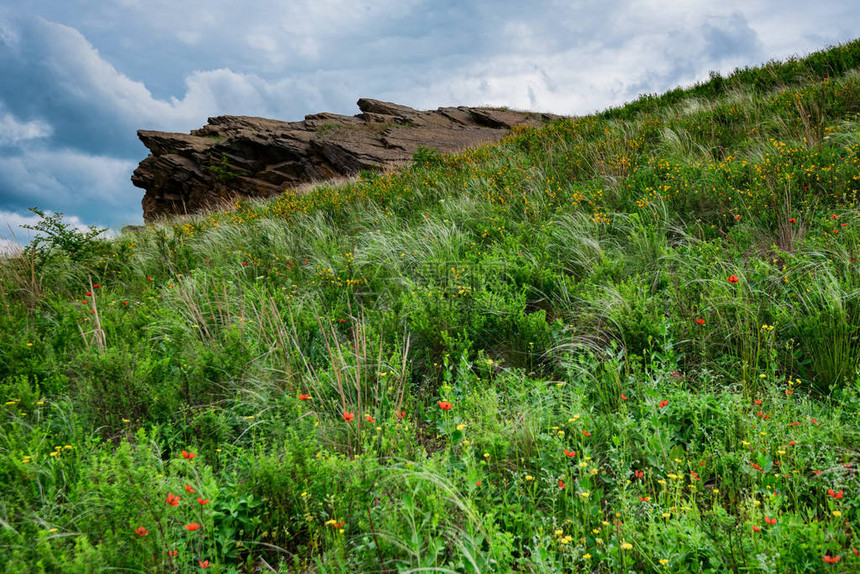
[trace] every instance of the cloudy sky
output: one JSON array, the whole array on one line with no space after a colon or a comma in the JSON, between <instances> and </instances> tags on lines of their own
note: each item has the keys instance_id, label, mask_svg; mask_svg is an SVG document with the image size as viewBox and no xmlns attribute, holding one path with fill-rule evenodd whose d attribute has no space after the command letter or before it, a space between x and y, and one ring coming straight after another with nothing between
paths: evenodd
<instances>
[{"instance_id":1,"label":"cloudy sky","mask_svg":"<svg viewBox=\"0 0 860 574\"><path fill-rule=\"evenodd\" d=\"M806 53L854 38L860 27L860 9L853 0L517 0L258 0L249 3L221 0L0 0L0 238L24 234L17 226L29 220L29 206L65 213L73 222L114 228L142 222L141 191L130 184L131 172L147 153L134 134L138 128L185 132L205 125L207 117L224 114L254 115L293 121L320 110L354 115L358 97L372 97L424 109L455 105L497 105L562 114L582 114L706 78L712 69L726 73L738 67Z\"/></svg>"}]
</instances>

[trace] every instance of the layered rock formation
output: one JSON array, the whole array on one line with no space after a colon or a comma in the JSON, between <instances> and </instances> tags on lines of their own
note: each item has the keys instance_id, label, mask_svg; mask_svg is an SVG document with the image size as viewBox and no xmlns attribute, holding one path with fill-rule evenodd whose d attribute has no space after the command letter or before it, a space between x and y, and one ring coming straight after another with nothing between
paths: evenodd
<instances>
[{"instance_id":1,"label":"layered rock formation","mask_svg":"<svg viewBox=\"0 0 860 574\"><path fill-rule=\"evenodd\" d=\"M434 148L443 153L457 152L469 147L498 141L515 126L536 126L557 116L493 109L460 107L423 111L371 99L360 99L357 104L362 113L352 116L323 113L306 116L303 121L288 122L245 116L225 116L210 118L203 128L184 134L140 130L138 136L151 153L135 170L132 179L134 185L146 190L142 203L145 221L149 222L164 216L188 214L216 208L240 197L266 197L282 193L285 189L332 178L353 176L366 169L385 170L408 163L420 147Z\"/></svg>"}]
</instances>

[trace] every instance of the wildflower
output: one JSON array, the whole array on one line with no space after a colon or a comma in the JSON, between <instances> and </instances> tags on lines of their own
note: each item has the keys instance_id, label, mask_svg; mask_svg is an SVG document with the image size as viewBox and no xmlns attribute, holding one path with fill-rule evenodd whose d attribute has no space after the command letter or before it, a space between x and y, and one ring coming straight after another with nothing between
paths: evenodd
<instances>
[{"instance_id":1,"label":"wildflower","mask_svg":"<svg viewBox=\"0 0 860 574\"><path fill-rule=\"evenodd\" d=\"M564 489L566 486L562 479L559 479L558 484L559 488Z\"/></svg>"},{"instance_id":2,"label":"wildflower","mask_svg":"<svg viewBox=\"0 0 860 574\"><path fill-rule=\"evenodd\" d=\"M147 279L149 281L153 281L153 278L148 276Z\"/></svg>"},{"instance_id":3,"label":"wildflower","mask_svg":"<svg viewBox=\"0 0 860 574\"><path fill-rule=\"evenodd\" d=\"M406 412L404 411L399 411L401 412L396 413L396 417L401 420L406 416Z\"/></svg>"},{"instance_id":4,"label":"wildflower","mask_svg":"<svg viewBox=\"0 0 860 574\"><path fill-rule=\"evenodd\" d=\"M169 505L176 507L179 503L181 499L180 497L172 494L173 493L168 493L166 501Z\"/></svg>"},{"instance_id":5,"label":"wildflower","mask_svg":"<svg viewBox=\"0 0 860 574\"><path fill-rule=\"evenodd\" d=\"M347 422L352 422L355 418L354 414L348 411L345 411L342 416L343 416L343 420Z\"/></svg>"},{"instance_id":6,"label":"wildflower","mask_svg":"<svg viewBox=\"0 0 860 574\"><path fill-rule=\"evenodd\" d=\"M174 557L178 556L178 550L168 550L168 554L170 557Z\"/></svg>"},{"instance_id":7,"label":"wildflower","mask_svg":"<svg viewBox=\"0 0 860 574\"><path fill-rule=\"evenodd\" d=\"M590 492L588 491L584 491L580 493L580 496L587 499L590 495Z\"/></svg>"},{"instance_id":8,"label":"wildflower","mask_svg":"<svg viewBox=\"0 0 860 574\"><path fill-rule=\"evenodd\" d=\"M736 275L732 274L731 276L727 278L728 282L734 284L736 284L739 280L739 279Z\"/></svg>"},{"instance_id":9,"label":"wildflower","mask_svg":"<svg viewBox=\"0 0 860 574\"><path fill-rule=\"evenodd\" d=\"M793 218L789 218L788 222L793 224L796 223L796 219L792 217Z\"/></svg>"},{"instance_id":10,"label":"wildflower","mask_svg":"<svg viewBox=\"0 0 860 574\"><path fill-rule=\"evenodd\" d=\"M208 504L210 502L210 498L204 499L202 497L198 497L197 500L199 504L204 505Z\"/></svg>"},{"instance_id":11,"label":"wildflower","mask_svg":"<svg viewBox=\"0 0 860 574\"><path fill-rule=\"evenodd\" d=\"M565 448L564 453L567 457L572 457L576 456L576 451L571 451Z\"/></svg>"},{"instance_id":12,"label":"wildflower","mask_svg":"<svg viewBox=\"0 0 860 574\"><path fill-rule=\"evenodd\" d=\"M657 406L660 408L662 408L668 405L669 401L667 400L663 400L659 402Z\"/></svg>"},{"instance_id":13,"label":"wildflower","mask_svg":"<svg viewBox=\"0 0 860 574\"><path fill-rule=\"evenodd\" d=\"M621 395L621 399L625 401L628 400L629 397L625 396L622 392Z\"/></svg>"},{"instance_id":14,"label":"wildflower","mask_svg":"<svg viewBox=\"0 0 860 574\"><path fill-rule=\"evenodd\" d=\"M753 401L755 405L760 405L762 404L762 400L757 399Z\"/></svg>"},{"instance_id":15,"label":"wildflower","mask_svg":"<svg viewBox=\"0 0 860 574\"><path fill-rule=\"evenodd\" d=\"M645 497L639 496L640 501L644 502L648 502L650 501L650 497Z\"/></svg>"},{"instance_id":16,"label":"wildflower","mask_svg":"<svg viewBox=\"0 0 860 574\"><path fill-rule=\"evenodd\" d=\"M369 415L365 415L365 420L370 423L375 423L375 421L372 416L368 414Z\"/></svg>"},{"instance_id":17,"label":"wildflower","mask_svg":"<svg viewBox=\"0 0 860 574\"><path fill-rule=\"evenodd\" d=\"M631 550L632 548L632 544L625 542L621 544L620 547L625 550Z\"/></svg>"},{"instance_id":18,"label":"wildflower","mask_svg":"<svg viewBox=\"0 0 860 574\"><path fill-rule=\"evenodd\" d=\"M590 560L592 556L592 555L587 553L582 556L582 558L586 560Z\"/></svg>"},{"instance_id":19,"label":"wildflower","mask_svg":"<svg viewBox=\"0 0 860 574\"><path fill-rule=\"evenodd\" d=\"M311 399L310 395L302 393L299 396L299 400L304 401L309 400Z\"/></svg>"},{"instance_id":20,"label":"wildflower","mask_svg":"<svg viewBox=\"0 0 860 574\"><path fill-rule=\"evenodd\" d=\"M181 450L181 455L186 459L190 460L196 457L195 453L183 450L182 452Z\"/></svg>"},{"instance_id":21,"label":"wildflower","mask_svg":"<svg viewBox=\"0 0 860 574\"><path fill-rule=\"evenodd\" d=\"M839 555L833 556L828 556L826 555L822 557L823 561L830 564L834 564L838 562L840 560L840 556Z\"/></svg>"},{"instance_id":22,"label":"wildflower","mask_svg":"<svg viewBox=\"0 0 860 574\"><path fill-rule=\"evenodd\" d=\"M704 325L705 323L705 319L703 318L698 318L694 321L699 325Z\"/></svg>"},{"instance_id":23,"label":"wildflower","mask_svg":"<svg viewBox=\"0 0 860 574\"><path fill-rule=\"evenodd\" d=\"M591 436L593 434L590 432L586 431L582 431L582 434L587 437Z\"/></svg>"},{"instance_id":24,"label":"wildflower","mask_svg":"<svg viewBox=\"0 0 860 574\"><path fill-rule=\"evenodd\" d=\"M635 478L636 478L640 479L644 477L644 471L639 470L635 470L634 473Z\"/></svg>"},{"instance_id":25,"label":"wildflower","mask_svg":"<svg viewBox=\"0 0 860 574\"><path fill-rule=\"evenodd\" d=\"M140 526L134 531L138 536L142 537L146 536L149 532L145 527L141 526Z\"/></svg>"},{"instance_id":26,"label":"wildflower","mask_svg":"<svg viewBox=\"0 0 860 574\"><path fill-rule=\"evenodd\" d=\"M451 409L452 408L452 404L450 402L446 401L438 401L438 404L441 410L447 411Z\"/></svg>"},{"instance_id":27,"label":"wildflower","mask_svg":"<svg viewBox=\"0 0 860 574\"><path fill-rule=\"evenodd\" d=\"M185 525L185 529L190 532L198 530L200 528L200 524L195 522L192 522L192 523Z\"/></svg>"},{"instance_id":28,"label":"wildflower","mask_svg":"<svg viewBox=\"0 0 860 574\"><path fill-rule=\"evenodd\" d=\"M761 531L760 527L756 526L754 526L752 527L753 531L757 532L761 532Z\"/></svg>"},{"instance_id":29,"label":"wildflower","mask_svg":"<svg viewBox=\"0 0 860 574\"><path fill-rule=\"evenodd\" d=\"M790 447L791 446L795 446L796 445L796 441L793 440L789 442Z\"/></svg>"},{"instance_id":30,"label":"wildflower","mask_svg":"<svg viewBox=\"0 0 860 574\"><path fill-rule=\"evenodd\" d=\"M526 475L525 478L526 481L530 481L534 480L534 477L531 475Z\"/></svg>"},{"instance_id":31,"label":"wildflower","mask_svg":"<svg viewBox=\"0 0 860 574\"><path fill-rule=\"evenodd\" d=\"M812 473L818 475L820 474L824 471L820 470L813 470Z\"/></svg>"},{"instance_id":32,"label":"wildflower","mask_svg":"<svg viewBox=\"0 0 860 574\"><path fill-rule=\"evenodd\" d=\"M456 429L460 431L464 431L465 430L467 426L465 423L460 423L462 424L457 425Z\"/></svg>"},{"instance_id":33,"label":"wildflower","mask_svg":"<svg viewBox=\"0 0 860 574\"><path fill-rule=\"evenodd\" d=\"M765 522L769 525L773 525L776 524L777 520L776 518L772 518L765 516L764 518Z\"/></svg>"},{"instance_id":34,"label":"wildflower","mask_svg":"<svg viewBox=\"0 0 860 574\"><path fill-rule=\"evenodd\" d=\"M201 568L206 569L210 567L210 562L207 560L202 560L198 562Z\"/></svg>"},{"instance_id":35,"label":"wildflower","mask_svg":"<svg viewBox=\"0 0 860 574\"><path fill-rule=\"evenodd\" d=\"M842 490L836 492L832 489L828 489L827 492L831 497L838 499L842 499L844 491Z\"/></svg>"},{"instance_id":36,"label":"wildflower","mask_svg":"<svg viewBox=\"0 0 860 574\"><path fill-rule=\"evenodd\" d=\"M662 517L666 519L670 518L670 513L662 513Z\"/></svg>"}]
</instances>

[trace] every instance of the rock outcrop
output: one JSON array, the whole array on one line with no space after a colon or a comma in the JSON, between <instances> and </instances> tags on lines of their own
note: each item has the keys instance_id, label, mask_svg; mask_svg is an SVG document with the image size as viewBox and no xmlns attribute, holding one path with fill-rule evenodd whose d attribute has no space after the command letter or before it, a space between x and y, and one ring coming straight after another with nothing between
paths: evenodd
<instances>
[{"instance_id":1,"label":"rock outcrop","mask_svg":"<svg viewBox=\"0 0 860 574\"><path fill-rule=\"evenodd\" d=\"M288 188L338 177L354 176L363 170L386 170L408 163L420 147L434 148L443 153L451 153L475 146L498 141L515 126L536 126L556 117L548 114L468 107L440 108L435 111L419 111L400 105L369 99L360 99L357 104L362 113L352 116L323 113L306 116L303 121L289 122L246 116L224 116L209 118L207 125L188 134L182 134L140 130L138 136L151 153L134 171L132 183L146 191L142 203L145 221L149 222L161 217L194 213L216 208L239 197L267 197L281 193Z\"/></svg>"}]
</instances>

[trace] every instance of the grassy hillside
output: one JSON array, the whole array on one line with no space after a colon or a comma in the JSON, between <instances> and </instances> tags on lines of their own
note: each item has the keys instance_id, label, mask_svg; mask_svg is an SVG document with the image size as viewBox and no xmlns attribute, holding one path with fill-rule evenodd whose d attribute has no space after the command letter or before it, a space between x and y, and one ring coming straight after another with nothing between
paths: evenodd
<instances>
[{"instance_id":1,"label":"grassy hillside","mask_svg":"<svg viewBox=\"0 0 860 574\"><path fill-rule=\"evenodd\" d=\"M107 567L136 572L256 572L851 571L860 568L860 476L860 262L860 40L800 59L749 69L588 117L558 121L542 129L517 131L500 144L449 157L422 151L412 167L394 174L363 173L356 181L163 225L108 241L72 230L57 216L42 219L43 238L0 269L0 544L5 572L95 572Z\"/></svg>"}]
</instances>

